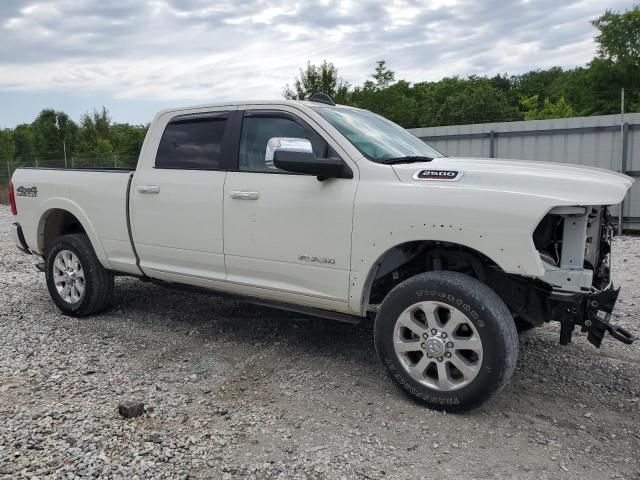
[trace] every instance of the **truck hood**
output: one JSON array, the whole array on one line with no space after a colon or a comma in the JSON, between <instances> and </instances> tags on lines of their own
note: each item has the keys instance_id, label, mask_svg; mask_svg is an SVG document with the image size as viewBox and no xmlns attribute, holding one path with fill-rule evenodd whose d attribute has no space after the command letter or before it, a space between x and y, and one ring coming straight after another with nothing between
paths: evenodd
<instances>
[{"instance_id":1,"label":"truck hood","mask_svg":"<svg viewBox=\"0 0 640 480\"><path fill-rule=\"evenodd\" d=\"M557 201L557 205L613 205L622 201L634 181L631 177L608 170L577 165L517 160L501 160L485 158L440 157L428 162L392 165L394 170L400 181L407 183L420 184L426 187L437 184L454 188L471 188L480 190L507 191L516 194L544 197ZM439 177L436 172L450 172ZM418 178L421 171L428 172L421 176L427 178ZM457 172L454 178L452 172Z\"/></svg>"}]
</instances>

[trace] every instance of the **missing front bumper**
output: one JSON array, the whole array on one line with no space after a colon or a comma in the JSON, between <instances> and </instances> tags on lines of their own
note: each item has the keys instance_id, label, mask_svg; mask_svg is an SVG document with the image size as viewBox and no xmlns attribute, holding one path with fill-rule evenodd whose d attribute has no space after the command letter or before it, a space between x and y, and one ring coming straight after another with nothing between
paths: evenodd
<instances>
[{"instance_id":1,"label":"missing front bumper","mask_svg":"<svg viewBox=\"0 0 640 480\"><path fill-rule=\"evenodd\" d=\"M619 294L619 289L615 289L606 290L592 296L587 307L587 314L582 326L582 331L588 333L588 340L593 344L599 347L607 331L614 338L626 344L631 344L637 339L629 331L622 327L610 324L611 315Z\"/></svg>"},{"instance_id":2,"label":"missing front bumper","mask_svg":"<svg viewBox=\"0 0 640 480\"><path fill-rule=\"evenodd\" d=\"M488 284L494 289L507 305L514 316L519 318L534 326L539 326L548 321L557 321L561 324L560 343L564 345L570 343L575 326L579 326L593 345L599 348L607 332L615 339L627 344L633 343L637 338L624 328L610 323L613 310L619 294L619 289L614 288L612 284L599 291L585 291L577 292L558 289L538 280L512 275L505 275L497 270L488 270L486 278Z\"/></svg>"},{"instance_id":3,"label":"missing front bumper","mask_svg":"<svg viewBox=\"0 0 640 480\"><path fill-rule=\"evenodd\" d=\"M571 341L572 334L576 325L581 326L581 331L587 333L587 340L599 349L607 331L614 338L626 344L632 344L637 338L624 328L610 323L611 318L619 293L619 288L615 289L612 285L608 289L595 293L586 293L565 295L561 292L553 292L549 297L549 306L554 319L558 320L561 324L560 343L565 345Z\"/></svg>"}]
</instances>

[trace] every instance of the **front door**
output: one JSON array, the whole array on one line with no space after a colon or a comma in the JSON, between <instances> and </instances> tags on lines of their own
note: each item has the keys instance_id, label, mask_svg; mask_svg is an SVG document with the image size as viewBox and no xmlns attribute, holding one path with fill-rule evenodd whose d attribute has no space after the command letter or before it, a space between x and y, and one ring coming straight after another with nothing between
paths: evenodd
<instances>
[{"instance_id":1,"label":"front door","mask_svg":"<svg viewBox=\"0 0 640 480\"><path fill-rule=\"evenodd\" d=\"M309 298L311 305L329 307L332 303L348 301L353 205L358 175L354 164L349 164L354 172L354 179L328 179L320 182L315 176L292 174L265 166L265 153L268 140L274 137L305 138L311 141L316 157L338 156L331 140L322 136L312 127L313 120L291 111L256 108L244 112L240 136L238 171L228 172L224 190L224 250L228 281Z\"/></svg>"},{"instance_id":2,"label":"front door","mask_svg":"<svg viewBox=\"0 0 640 480\"><path fill-rule=\"evenodd\" d=\"M166 125L160 138L151 141L150 147L154 151L144 153L153 157L145 160L136 172L131 189L132 209L132 232L136 249L140 258L140 265L145 274L156 278L179 282L186 279L190 283L206 283L211 280L224 280L226 275L223 251L223 190L229 159L235 155L223 148L228 136L229 112L223 110L174 115L163 120Z\"/></svg>"}]
</instances>

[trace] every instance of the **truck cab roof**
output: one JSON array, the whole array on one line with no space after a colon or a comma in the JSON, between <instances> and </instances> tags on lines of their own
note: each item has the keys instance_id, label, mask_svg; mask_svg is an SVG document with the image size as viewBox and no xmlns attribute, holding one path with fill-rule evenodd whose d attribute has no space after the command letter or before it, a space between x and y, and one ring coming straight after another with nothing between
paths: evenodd
<instances>
[{"instance_id":1,"label":"truck cab roof","mask_svg":"<svg viewBox=\"0 0 640 480\"><path fill-rule=\"evenodd\" d=\"M235 108L246 105L263 105L286 106L292 106L297 107L301 106L308 107L324 107L329 106L325 103L305 100L290 100L284 99L282 100L256 100L234 101L228 101L193 105L167 108L162 110L157 113L158 116L168 113L174 113L186 110L203 110L208 108L231 107L235 107ZM341 107L347 107L344 105L334 105Z\"/></svg>"}]
</instances>

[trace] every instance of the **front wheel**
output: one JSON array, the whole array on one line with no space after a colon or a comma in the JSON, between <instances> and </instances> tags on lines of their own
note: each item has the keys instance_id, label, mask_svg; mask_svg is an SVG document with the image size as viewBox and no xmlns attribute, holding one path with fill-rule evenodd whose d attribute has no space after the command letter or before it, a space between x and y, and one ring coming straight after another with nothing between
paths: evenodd
<instances>
[{"instance_id":1,"label":"front wheel","mask_svg":"<svg viewBox=\"0 0 640 480\"><path fill-rule=\"evenodd\" d=\"M449 411L460 411L478 407L501 390L514 372L518 353L518 336L514 322L507 307L494 291L474 278L455 272L438 271L420 274L405 281L393 289L383 301L375 322L375 345L380 358L394 382L405 392L429 407Z\"/></svg>"},{"instance_id":2,"label":"front wheel","mask_svg":"<svg viewBox=\"0 0 640 480\"><path fill-rule=\"evenodd\" d=\"M89 315L102 311L109 305L113 291L114 281L113 274L104 268L99 261L86 234L72 234L61 236L55 239L47 253L46 264L46 279L49 292L54 302L64 314L80 317Z\"/></svg>"}]
</instances>

